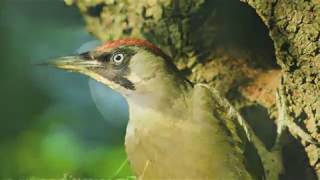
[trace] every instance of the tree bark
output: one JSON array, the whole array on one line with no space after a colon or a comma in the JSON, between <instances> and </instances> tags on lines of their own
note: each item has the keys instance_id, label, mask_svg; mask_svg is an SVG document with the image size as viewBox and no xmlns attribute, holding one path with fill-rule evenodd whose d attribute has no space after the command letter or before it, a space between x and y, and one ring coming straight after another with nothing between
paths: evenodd
<instances>
[{"instance_id":1,"label":"tree bark","mask_svg":"<svg viewBox=\"0 0 320 180\"><path fill-rule=\"evenodd\" d=\"M276 99L275 94L281 76L283 77L285 94L288 101L286 107L293 121L297 123L318 142L320 141L320 46L320 0L245 0L241 2L234 0L219 1L205 0L137 0L133 1L99 0L65 0L68 5L77 5L84 17L88 31L103 41L127 37L145 38L156 44L172 57L178 68L193 82L205 82L216 88L237 106L256 131L258 135L270 149L276 135L274 121L277 117ZM284 160L286 171L284 178L320 178L320 165L319 161L320 151L318 145L307 142L299 138L294 130L289 129L289 133L295 138L288 137L284 150ZM298 163L307 163L299 167Z\"/></svg>"},{"instance_id":2,"label":"tree bark","mask_svg":"<svg viewBox=\"0 0 320 180\"><path fill-rule=\"evenodd\" d=\"M247 3L256 10L257 13L268 27L270 36L272 38L278 63L283 70L285 77L286 94L289 100L288 108L293 118L300 123L309 134L319 142L320 138L319 130L320 120L320 36L320 1L316 0L307 1L303 0L292 1L288 0L268 1L260 1L248 0ZM320 177L320 166L319 159L320 151L318 146L301 141L308 156L310 165L315 171L319 179Z\"/></svg>"}]
</instances>

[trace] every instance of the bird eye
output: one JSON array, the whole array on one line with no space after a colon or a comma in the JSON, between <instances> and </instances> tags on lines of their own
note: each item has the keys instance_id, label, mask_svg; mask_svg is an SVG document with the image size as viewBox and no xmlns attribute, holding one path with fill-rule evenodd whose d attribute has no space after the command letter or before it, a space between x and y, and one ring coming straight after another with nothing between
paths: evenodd
<instances>
[{"instance_id":1,"label":"bird eye","mask_svg":"<svg viewBox=\"0 0 320 180\"><path fill-rule=\"evenodd\" d=\"M118 54L113 55L112 58L113 63L117 65L121 64L124 60L124 54L120 53L116 53Z\"/></svg>"}]
</instances>

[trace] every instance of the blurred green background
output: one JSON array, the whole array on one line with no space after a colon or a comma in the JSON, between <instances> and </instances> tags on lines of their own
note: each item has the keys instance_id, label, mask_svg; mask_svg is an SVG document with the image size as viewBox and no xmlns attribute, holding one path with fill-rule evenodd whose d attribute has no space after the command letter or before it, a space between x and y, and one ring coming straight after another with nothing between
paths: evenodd
<instances>
[{"instance_id":1,"label":"blurred green background","mask_svg":"<svg viewBox=\"0 0 320 180\"><path fill-rule=\"evenodd\" d=\"M0 76L1 84L0 93L1 97L0 106L1 119L0 130L0 178L26 178L30 177L49 178L60 178L68 174L74 177L102 177L106 178L113 177L126 158L123 145L125 128L127 117L126 102L115 93L92 82L93 86L98 86L98 92L108 92L108 102L102 102L105 112L100 113L91 96L87 78L81 75L68 73L47 67L34 65L34 64L47 61L52 58L72 54L82 45L95 39L87 33L81 16L75 7L67 7L62 0L0 0ZM127 163L117 176L124 177L132 174Z\"/></svg>"}]
</instances>

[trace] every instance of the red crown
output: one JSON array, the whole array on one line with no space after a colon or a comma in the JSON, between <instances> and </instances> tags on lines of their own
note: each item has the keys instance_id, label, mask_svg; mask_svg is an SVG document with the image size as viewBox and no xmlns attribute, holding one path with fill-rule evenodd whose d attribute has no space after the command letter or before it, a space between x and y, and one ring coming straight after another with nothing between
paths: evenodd
<instances>
[{"instance_id":1,"label":"red crown","mask_svg":"<svg viewBox=\"0 0 320 180\"><path fill-rule=\"evenodd\" d=\"M122 46L133 46L142 47L156 54L166 58L168 57L160 48L150 42L146 40L140 39L133 39L129 38L131 39L124 39L109 41L102 45L97 48L98 51L106 51Z\"/></svg>"}]
</instances>

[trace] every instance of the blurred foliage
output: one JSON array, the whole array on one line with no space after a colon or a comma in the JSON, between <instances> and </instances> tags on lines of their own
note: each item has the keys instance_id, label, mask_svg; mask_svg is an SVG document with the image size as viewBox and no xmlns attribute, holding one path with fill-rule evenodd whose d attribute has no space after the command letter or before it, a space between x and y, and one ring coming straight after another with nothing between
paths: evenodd
<instances>
[{"instance_id":1,"label":"blurred foliage","mask_svg":"<svg viewBox=\"0 0 320 180\"><path fill-rule=\"evenodd\" d=\"M67 175L74 177L98 177L105 178L112 177L126 159L123 144L125 125L117 126L113 124L111 120L106 121L100 114L91 98L86 78L79 75L72 75L53 69L32 65L41 62L46 61L51 58L72 53L82 44L93 39L85 30L82 18L75 8L66 7L63 1L41 0L6 0L0 2L0 78L1 84L0 93L1 97L0 106L1 123L0 130L0 178L61 178ZM123 177L131 175L131 171L127 163L117 177ZM125 116L121 115L117 117L113 116L114 122ZM121 109L117 112L123 112L127 109Z\"/></svg>"}]
</instances>

